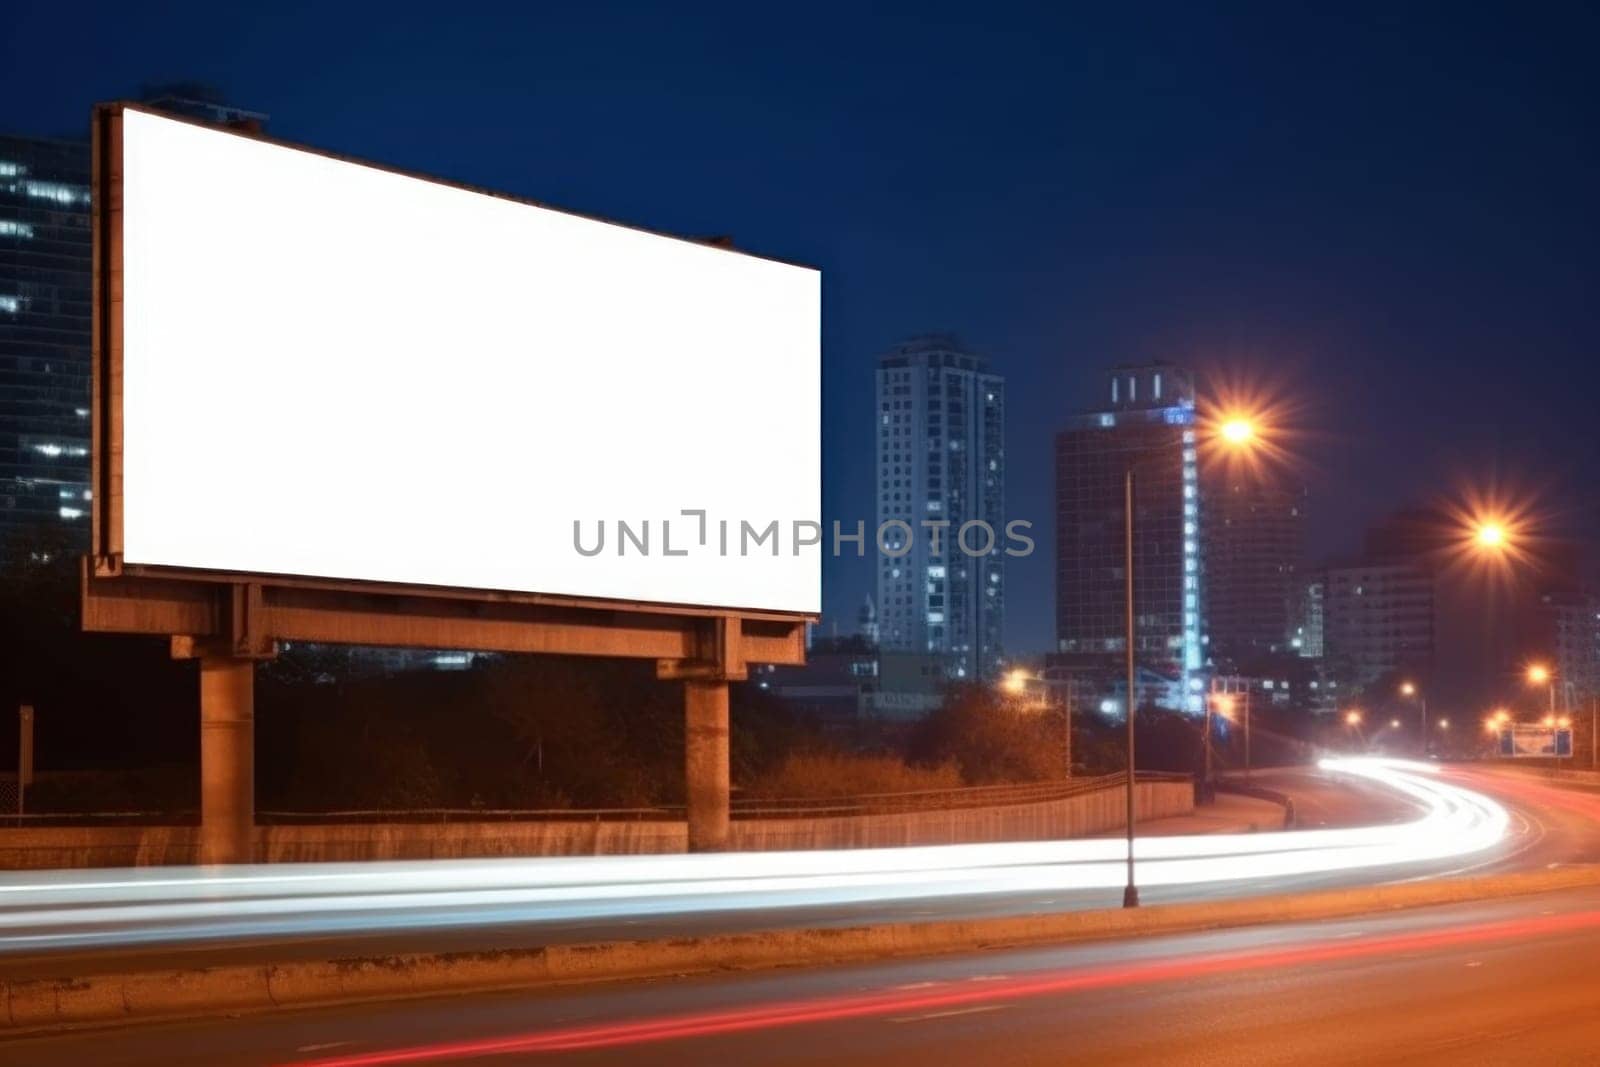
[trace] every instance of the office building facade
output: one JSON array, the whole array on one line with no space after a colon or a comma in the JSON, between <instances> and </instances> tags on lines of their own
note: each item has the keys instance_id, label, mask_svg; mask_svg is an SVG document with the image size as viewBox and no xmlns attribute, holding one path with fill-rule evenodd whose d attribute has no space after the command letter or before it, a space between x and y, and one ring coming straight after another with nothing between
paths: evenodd
<instances>
[{"instance_id":1,"label":"office building facade","mask_svg":"<svg viewBox=\"0 0 1600 1067\"><path fill-rule=\"evenodd\" d=\"M1329 566L1325 572L1323 601L1324 651L1327 673L1344 689L1369 686L1389 673L1402 672L1424 678L1432 675L1435 627L1435 576L1431 569L1418 560L1392 559Z\"/></svg>"},{"instance_id":2,"label":"office building facade","mask_svg":"<svg viewBox=\"0 0 1600 1067\"><path fill-rule=\"evenodd\" d=\"M1184 370L1166 363L1113 368L1105 379L1102 405L1072 418L1055 439L1056 569L1056 662L1108 663L1125 657L1125 475L1131 467L1135 476L1135 651L1138 664L1173 680L1179 706L1191 711L1201 710L1205 653L1202 626L1201 518L1193 378Z\"/></svg>"},{"instance_id":3,"label":"office building facade","mask_svg":"<svg viewBox=\"0 0 1600 1067\"><path fill-rule=\"evenodd\" d=\"M92 250L89 205L90 152L87 142L0 136L0 554L87 551L90 504L90 363Z\"/></svg>"},{"instance_id":4,"label":"office building facade","mask_svg":"<svg viewBox=\"0 0 1600 1067\"><path fill-rule=\"evenodd\" d=\"M1296 616L1301 606L1301 576L1305 529L1306 492L1278 482L1271 474L1253 470L1235 471L1220 462L1214 470L1202 471L1202 550L1209 658L1223 671L1235 671L1263 657L1298 650L1293 643L1302 624Z\"/></svg>"},{"instance_id":5,"label":"office building facade","mask_svg":"<svg viewBox=\"0 0 1600 1067\"><path fill-rule=\"evenodd\" d=\"M877 527L881 543L876 554L877 624L881 646L888 650L938 656L950 681L979 681L995 678L1001 666L1005 602L1004 453L1005 398L1003 378L989 371L987 361L950 336L934 335L906 340L880 359L876 374L876 416ZM982 526L994 534L990 545Z\"/></svg>"},{"instance_id":6,"label":"office building facade","mask_svg":"<svg viewBox=\"0 0 1600 1067\"><path fill-rule=\"evenodd\" d=\"M1600 596L1588 591L1570 589L1543 593L1539 596L1537 625L1534 632L1555 673L1557 707L1564 711L1587 710L1593 700L1600 699Z\"/></svg>"}]
</instances>

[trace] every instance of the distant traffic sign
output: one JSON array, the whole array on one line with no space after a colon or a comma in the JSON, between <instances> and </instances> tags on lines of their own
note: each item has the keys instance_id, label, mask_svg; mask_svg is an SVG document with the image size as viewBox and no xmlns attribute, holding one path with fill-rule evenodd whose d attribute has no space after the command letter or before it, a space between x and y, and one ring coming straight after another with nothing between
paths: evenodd
<instances>
[{"instance_id":1,"label":"distant traffic sign","mask_svg":"<svg viewBox=\"0 0 1600 1067\"><path fill-rule=\"evenodd\" d=\"M1568 728L1558 728L1532 724L1510 724L1502 728L1499 735L1499 756L1514 758L1558 758L1571 756L1573 751L1572 730Z\"/></svg>"}]
</instances>

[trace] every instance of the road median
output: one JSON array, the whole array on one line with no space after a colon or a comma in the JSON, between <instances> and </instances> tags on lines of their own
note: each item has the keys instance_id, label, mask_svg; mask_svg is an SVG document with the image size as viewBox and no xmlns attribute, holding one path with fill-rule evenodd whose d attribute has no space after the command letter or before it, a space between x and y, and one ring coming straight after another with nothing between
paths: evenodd
<instances>
[{"instance_id":1,"label":"road median","mask_svg":"<svg viewBox=\"0 0 1600 1067\"><path fill-rule=\"evenodd\" d=\"M526 947L484 952L423 953L266 964L244 964L78 976L67 975L4 980L0 1033L19 1034L70 1027L305 1008L372 1001L765 968L790 967L1133 936L1148 936L1283 922L1306 921L1570 889L1600 887L1600 866L1191 903L966 920L807 928L656 939Z\"/></svg>"}]
</instances>

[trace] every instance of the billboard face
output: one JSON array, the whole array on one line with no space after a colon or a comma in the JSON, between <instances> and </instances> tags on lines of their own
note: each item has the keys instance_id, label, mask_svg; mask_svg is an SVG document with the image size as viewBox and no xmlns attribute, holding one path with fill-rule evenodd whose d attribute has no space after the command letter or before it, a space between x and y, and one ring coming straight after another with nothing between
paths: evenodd
<instances>
[{"instance_id":1,"label":"billboard face","mask_svg":"<svg viewBox=\"0 0 1600 1067\"><path fill-rule=\"evenodd\" d=\"M1572 731L1568 728L1559 728L1528 724L1515 724L1502 728L1500 735L1500 755L1507 757L1567 757L1572 755Z\"/></svg>"},{"instance_id":2,"label":"billboard face","mask_svg":"<svg viewBox=\"0 0 1600 1067\"><path fill-rule=\"evenodd\" d=\"M821 554L815 545L794 550L791 524L820 522L820 275L817 271L626 228L128 109L122 123L122 549L125 563L794 612L819 610ZM718 523L781 524L783 544L719 550ZM664 554L662 522L670 518L673 556ZM619 554L618 520L635 532ZM636 534L649 523L648 550Z\"/></svg>"}]
</instances>

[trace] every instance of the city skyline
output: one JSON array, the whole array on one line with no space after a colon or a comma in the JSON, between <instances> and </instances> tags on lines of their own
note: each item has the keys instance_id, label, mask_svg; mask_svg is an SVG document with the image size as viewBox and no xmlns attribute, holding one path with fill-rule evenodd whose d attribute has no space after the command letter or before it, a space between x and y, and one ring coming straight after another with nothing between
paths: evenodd
<instances>
[{"instance_id":1,"label":"city skyline","mask_svg":"<svg viewBox=\"0 0 1600 1067\"><path fill-rule=\"evenodd\" d=\"M764 34L765 17L727 29L764 42L751 52L635 11L655 31L618 41L573 11L486 31L456 27L446 48L416 25L393 25L372 58L439 72L426 82L374 79L369 68L345 63L346 45L370 30L357 14L333 11L311 38L247 11L162 23L121 14L79 50L26 47L57 32L52 15L19 12L0 69L0 130L59 135L82 131L92 102L131 94L146 80L185 77L220 85L230 99L271 114L276 135L678 233L731 234L740 245L825 265L825 338L825 514L871 516L871 370L880 353L907 334L948 329L982 350L1011 385L1008 507L1050 544L1050 440L1063 412L1086 407L1100 366L1157 359L1292 383L1316 425L1308 482L1325 520L1310 532L1312 558L1354 550L1364 527L1434 489L1488 481L1566 501L1565 521L1591 520L1596 504L1581 472L1599 459L1586 396L1600 383L1589 289L1594 275L1592 105L1578 43L1592 36L1594 13L1571 8L1538 23L1513 14L1453 15L1447 37L1421 12L1385 24L1283 11L1247 19L1170 7L1152 36L1143 17L1060 13L1002 28L950 16L917 22L864 15ZM830 569L825 613L846 627L875 578L868 561L844 560ZM1054 610L1046 598L1012 598L1008 647L1048 647ZM1010 565L1015 588L1047 586L1052 564L1042 552ZM834 77L814 79L814 56L831 55ZM963 72L950 80L918 76L925 64ZM1516 373L1491 375L1513 353Z\"/></svg>"}]
</instances>

